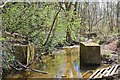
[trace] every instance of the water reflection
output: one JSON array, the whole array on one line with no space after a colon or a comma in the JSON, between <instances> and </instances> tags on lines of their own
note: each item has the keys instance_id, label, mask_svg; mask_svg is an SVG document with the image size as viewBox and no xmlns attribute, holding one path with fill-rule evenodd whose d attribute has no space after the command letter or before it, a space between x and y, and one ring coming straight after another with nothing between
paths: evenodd
<instances>
[{"instance_id":1,"label":"water reflection","mask_svg":"<svg viewBox=\"0 0 120 80\"><path fill-rule=\"evenodd\" d=\"M64 75L68 78L81 78L82 76L80 72L79 61L75 60L73 57L72 53L67 53L66 56L66 58L65 58L67 62L66 63L66 67Z\"/></svg>"},{"instance_id":2,"label":"water reflection","mask_svg":"<svg viewBox=\"0 0 120 80\"><path fill-rule=\"evenodd\" d=\"M69 51L69 53L66 53L65 51L58 53L60 54L55 54L55 59L49 58L48 57L44 59L43 60L43 61L38 63L38 62L35 64L34 64L33 68L40 70L41 70L51 73L49 74L42 74L34 72L31 72L25 76L23 76L27 78L27 80L30 80L30 78L62 78L62 76L68 78L80 78L82 77L80 69L80 65L78 53L78 50L75 51L75 49L73 52ZM9 75L8 77L12 77L16 75L16 74L11 74L13 75ZM24 74L20 74L18 73L19 75L23 75Z\"/></svg>"}]
</instances>

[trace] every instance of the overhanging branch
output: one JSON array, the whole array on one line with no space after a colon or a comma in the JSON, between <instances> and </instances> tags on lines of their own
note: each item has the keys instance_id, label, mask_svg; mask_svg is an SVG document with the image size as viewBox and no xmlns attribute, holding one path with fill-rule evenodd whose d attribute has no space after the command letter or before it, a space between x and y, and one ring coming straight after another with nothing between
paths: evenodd
<instances>
[{"instance_id":1,"label":"overhanging branch","mask_svg":"<svg viewBox=\"0 0 120 80\"><path fill-rule=\"evenodd\" d=\"M44 47L46 45L49 39L51 34L54 27L54 25L56 21L58 15L61 10L61 7L58 12L57 12L55 16L52 24L48 35L43 45Z\"/></svg>"},{"instance_id":2,"label":"overhanging branch","mask_svg":"<svg viewBox=\"0 0 120 80\"><path fill-rule=\"evenodd\" d=\"M5 1L3 5L0 5L0 8L3 8L7 3L11 1L12 0L8 0L6 1Z\"/></svg>"}]
</instances>

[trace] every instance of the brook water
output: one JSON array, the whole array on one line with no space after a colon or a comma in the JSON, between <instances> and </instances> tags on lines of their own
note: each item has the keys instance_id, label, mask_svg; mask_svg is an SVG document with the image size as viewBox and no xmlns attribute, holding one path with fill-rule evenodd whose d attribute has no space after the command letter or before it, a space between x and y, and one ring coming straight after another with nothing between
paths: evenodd
<instances>
[{"instance_id":1,"label":"brook water","mask_svg":"<svg viewBox=\"0 0 120 80\"><path fill-rule=\"evenodd\" d=\"M54 54L54 58L50 56L45 56L41 57L44 59L39 61L38 61L33 64L35 65L32 65L32 69L33 68L44 71L49 72L49 74L43 74L35 72L28 71L22 72L11 72L11 74L7 75L6 78L10 80L10 79L13 80L13 78L25 78L25 80L29 80L33 78L60 78L64 77L69 78L82 78L82 74L86 71L88 71L84 69L83 71L80 67L79 51L78 48L76 49L69 49L69 51L61 50L57 51L52 54Z\"/></svg>"}]
</instances>

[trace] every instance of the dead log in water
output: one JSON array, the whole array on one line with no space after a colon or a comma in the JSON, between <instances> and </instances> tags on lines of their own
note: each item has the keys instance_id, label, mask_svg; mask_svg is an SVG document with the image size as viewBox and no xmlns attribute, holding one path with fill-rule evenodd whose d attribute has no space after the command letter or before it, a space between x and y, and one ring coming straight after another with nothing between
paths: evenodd
<instances>
[{"instance_id":1,"label":"dead log in water","mask_svg":"<svg viewBox=\"0 0 120 80\"><path fill-rule=\"evenodd\" d=\"M50 74L47 72L35 69L33 69L29 67L31 65L24 65L20 62L16 60L15 60L21 67L22 68L17 68L10 64L10 67L18 71L22 71L26 70L35 72L45 74Z\"/></svg>"}]
</instances>

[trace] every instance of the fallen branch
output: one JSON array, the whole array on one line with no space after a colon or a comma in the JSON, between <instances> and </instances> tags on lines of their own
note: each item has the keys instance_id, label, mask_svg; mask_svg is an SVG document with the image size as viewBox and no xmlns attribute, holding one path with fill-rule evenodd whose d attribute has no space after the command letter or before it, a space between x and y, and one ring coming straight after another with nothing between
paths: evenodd
<instances>
[{"instance_id":1,"label":"fallen branch","mask_svg":"<svg viewBox=\"0 0 120 80\"><path fill-rule=\"evenodd\" d=\"M8 65L13 69L17 71L23 71L23 68L17 68L15 67L11 64Z\"/></svg>"},{"instance_id":2,"label":"fallen branch","mask_svg":"<svg viewBox=\"0 0 120 80\"><path fill-rule=\"evenodd\" d=\"M24 68L29 70L32 71L45 74L48 74L48 72L42 71L35 69L31 69L31 68L24 65L18 61L16 61L18 64Z\"/></svg>"},{"instance_id":3,"label":"fallen branch","mask_svg":"<svg viewBox=\"0 0 120 80\"><path fill-rule=\"evenodd\" d=\"M24 65L20 62L16 60L15 61L23 68L17 68L10 64L10 67L18 71L28 70L31 71L44 74L50 74L47 72L35 69L31 69L31 68L27 66L29 65Z\"/></svg>"}]
</instances>

